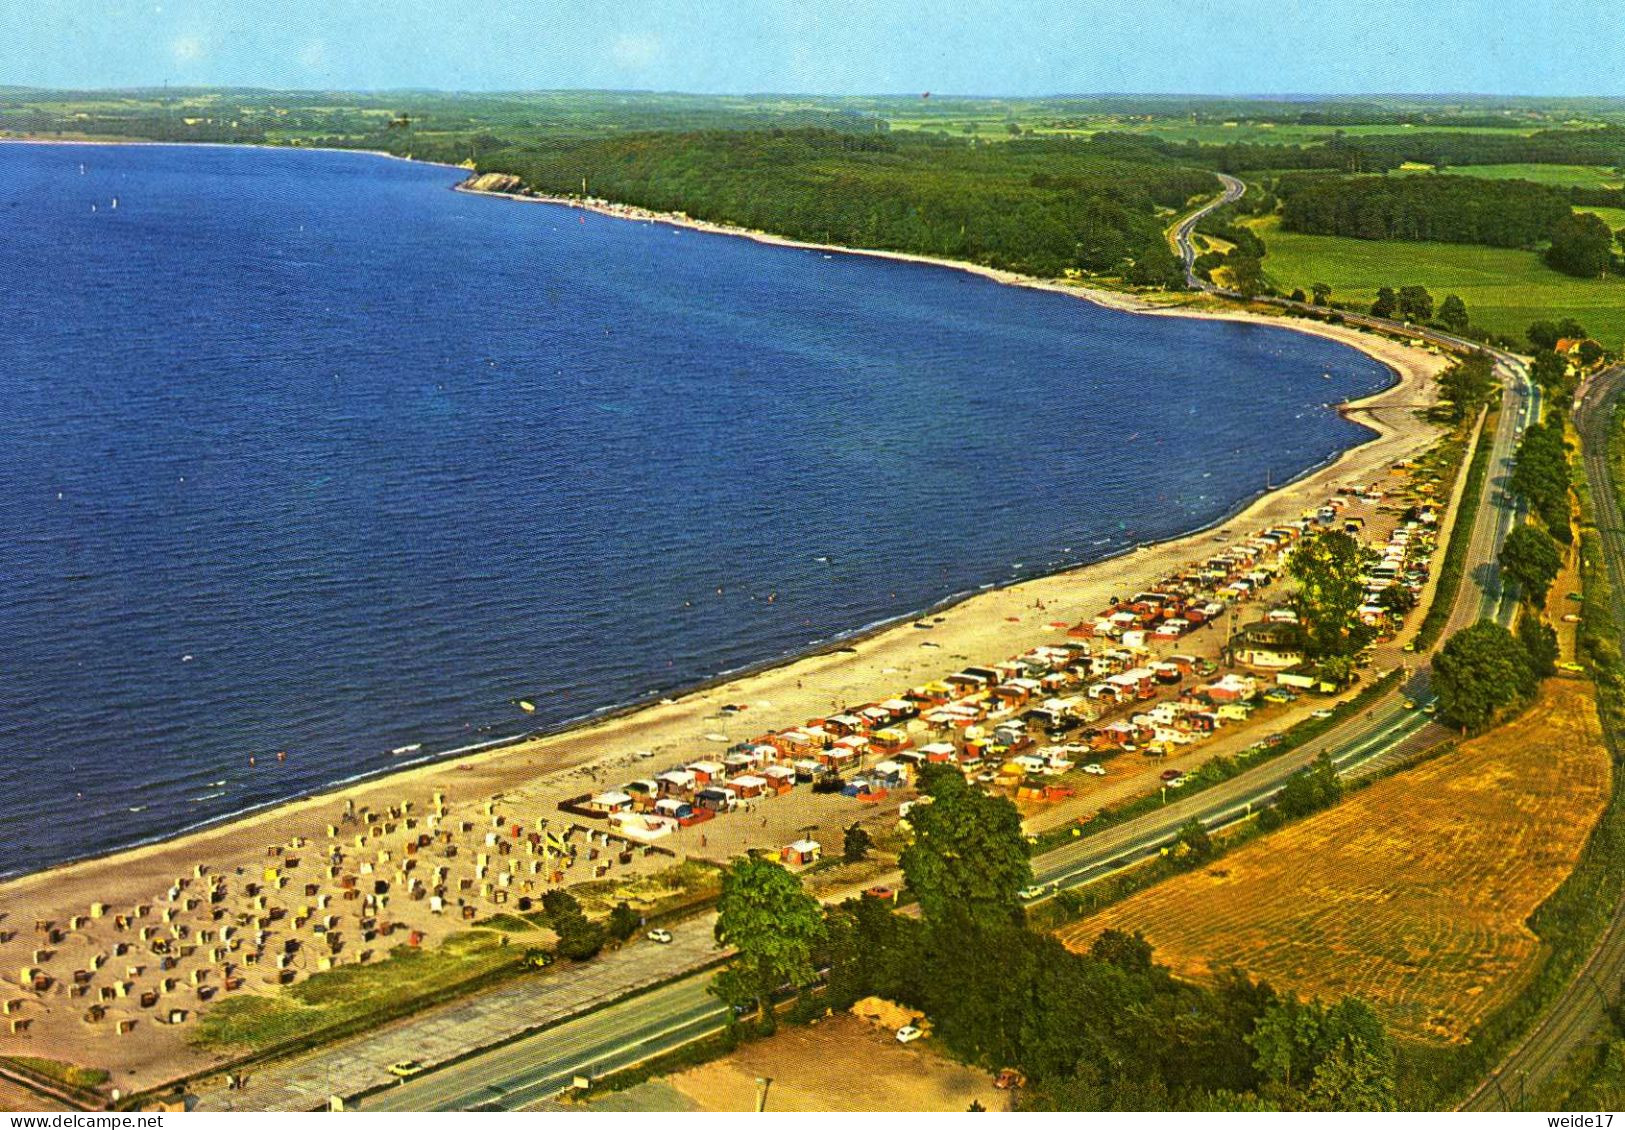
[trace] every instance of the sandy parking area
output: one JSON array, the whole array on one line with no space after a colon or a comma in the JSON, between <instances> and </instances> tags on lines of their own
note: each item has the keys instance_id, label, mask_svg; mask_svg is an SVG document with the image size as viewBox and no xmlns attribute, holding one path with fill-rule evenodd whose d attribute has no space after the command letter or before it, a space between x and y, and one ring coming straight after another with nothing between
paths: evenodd
<instances>
[{"instance_id":1,"label":"sandy parking area","mask_svg":"<svg viewBox=\"0 0 1625 1130\"><path fill-rule=\"evenodd\" d=\"M989 1110L1004 1110L1008 1092L996 1090L990 1077L940 1055L928 1041L899 1045L889 1032L881 1031L849 1014L839 1014L811 1026L782 1029L771 1038L746 1045L726 1057L656 1082L644 1097L657 1100L663 1086L685 1099L688 1109L711 1111L753 1111L758 1077L771 1078L767 1106L768 1111L966 1111L974 1100Z\"/></svg>"}]
</instances>

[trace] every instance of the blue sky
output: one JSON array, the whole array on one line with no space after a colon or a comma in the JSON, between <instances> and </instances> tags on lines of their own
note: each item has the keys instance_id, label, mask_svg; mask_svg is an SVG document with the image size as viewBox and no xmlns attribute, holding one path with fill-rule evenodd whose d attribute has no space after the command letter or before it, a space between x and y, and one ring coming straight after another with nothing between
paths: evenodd
<instances>
[{"instance_id":1,"label":"blue sky","mask_svg":"<svg viewBox=\"0 0 1625 1130\"><path fill-rule=\"evenodd\" d=\"M463 90L609 88L707 92L910 93L1021 95L1095 92L1625 94L1625 2L1603 0L934 0L378 0L0 0L0 85L105 86L176 84L372 89L412 86Z\"/></svg>"}]
</instances>

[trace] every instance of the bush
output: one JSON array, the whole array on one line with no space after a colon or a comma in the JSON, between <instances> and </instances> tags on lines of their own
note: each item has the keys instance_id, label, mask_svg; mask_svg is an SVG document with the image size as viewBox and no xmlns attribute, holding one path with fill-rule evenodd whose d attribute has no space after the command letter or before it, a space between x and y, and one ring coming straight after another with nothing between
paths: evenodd
<instances>
[{"instance_id":1,"label":"bush","mask_svg":"<svg viewBox=\"0 0 1625 1130\"><path fill-rule=\"evenodd\" d=\"M617 941L626 941L636 933L641 924L641 916L628 905L623 899L615 905L608 919L607 930L610 937Z\"/></svg>"}]
</instances>

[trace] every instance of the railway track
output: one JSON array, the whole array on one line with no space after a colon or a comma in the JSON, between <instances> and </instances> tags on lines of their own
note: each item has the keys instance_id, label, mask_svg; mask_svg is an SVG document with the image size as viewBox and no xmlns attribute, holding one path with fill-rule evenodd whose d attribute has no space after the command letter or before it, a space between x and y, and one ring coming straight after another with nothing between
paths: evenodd
<instances>
[{"instance_id":1,"label":"railway track","mask_svg":"<svg viewBox=\"0 0 1625 1130\"><path fill-rule=\"evenodd\" d=\"M1622 897L1602 935L1584 965L1497 1068L1463 1102L1459 1109L1471 1111L1519 1110L1606 1021L1608 1009L1618 1002L1625 975L1625 901ZM1622 526L1620 502L1609 473L1607 448L1614 406L1625 392L1625 369L1622 365L1593 378L1573 415L1582 446L1582 460L1591 490L1599 534L1612 591L1609 610L1618 624L1625 625L1625 530ZM1604 726L1604 734L1617 765L1621 754L1621 736Z\"/></svg>"}]
</instances>

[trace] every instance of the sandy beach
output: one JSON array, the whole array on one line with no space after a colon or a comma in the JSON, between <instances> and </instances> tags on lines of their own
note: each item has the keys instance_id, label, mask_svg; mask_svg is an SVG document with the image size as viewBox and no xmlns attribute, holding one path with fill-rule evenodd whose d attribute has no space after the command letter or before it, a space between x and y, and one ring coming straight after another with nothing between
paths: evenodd
<instances>
[{"instance_id":1,"label":"sandy beach","mask_svg":"<svg viewBox=\"0 0 1625 1130\"><path fill-rule=\"evenodd\" d=\"M17 1015L38 1021L15 1031L0 1029L0 1054L43 1055L99 1064L117 1061L129 1088L208 1064L210 1057L187 1049L185 1024L142 1024L138 1034L120 1039L111 1026L98 1027L87 1043L78 1015L89 1001L19 989L19 975L46 962L39 953L101 954L115 944L113 913L178 902L208 903L210 889L232 876L234 909L245 881L273 873L314 901L318 866L352 868L359 859L406 891L413 882L396 845L406 827L465 837L470 849L458 863L477 887L506 869L518 889L521 868L507 866L507 848L482 871L474 856L549 819L558 828L557 800L620 783L678 762L721 753L729 744L829 715L842 707L883 699L976 662L994 662L1064 637L1063 626L1091 616L1122 590L1157 579L1209 549L1218 534L1240 535L1297 516L1340 485L1373 483L1396 461L1415 457L1439 435L1419 418L1416 405L1430 403L1443 357L1371 333L1240 310L1176 306L969 265L892 253L820 248L963 269L1004 283L1052 290L1134 313L1223 319L1281 326L1345 343L1390 367L1398 379L1393 387L1343 410L1376 433L1370 441L1251 504L1222 525L1101 562L979 594L938 613L928 633L905 621L836 650L810 656L545 738L427 764L297 801L178 838L5 881L0 892L0 997L20 1000ZM397 899L384 914L433 943L461 925L420 901ZM671 223L793 247L817 247L756 232L739 232L683 219L597 205L594 210L637 221ZM616 873L652 869L670 857L640 857ZM169 925L154 909L127 930ZM163 972L145 968L127 979L130 991ZM41 942L40 921L55 924L60 940ZM199 923L191 929L212 934L200 947L225 940ZM593 878L584 860L569 880ZM108 1005L115 1016L125 1003L122 990Z\"/></svg>"}]
</instances>

